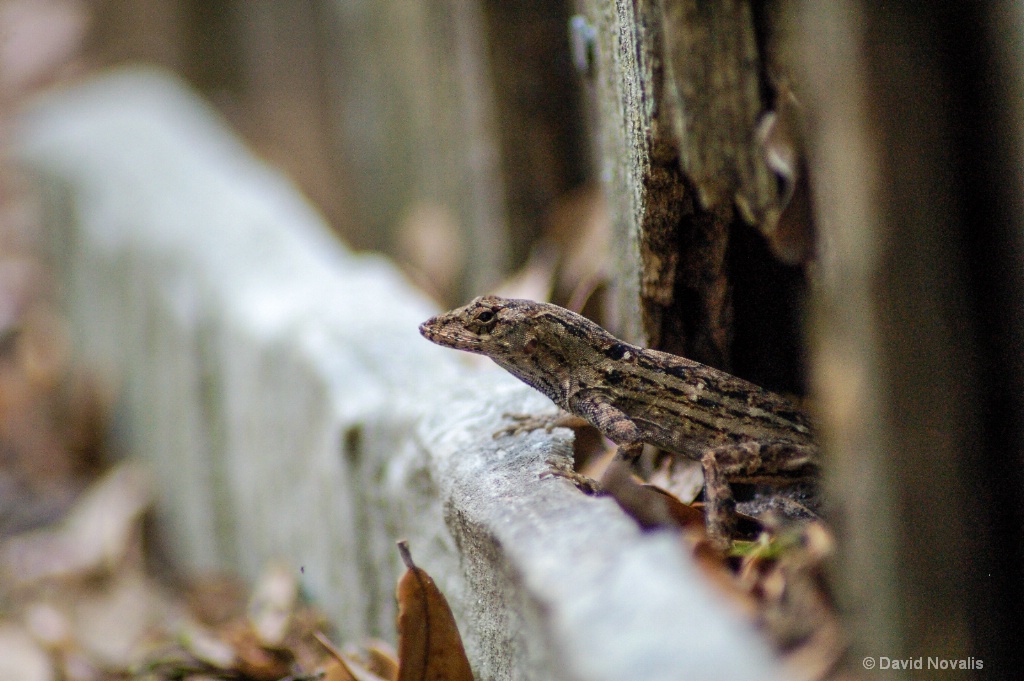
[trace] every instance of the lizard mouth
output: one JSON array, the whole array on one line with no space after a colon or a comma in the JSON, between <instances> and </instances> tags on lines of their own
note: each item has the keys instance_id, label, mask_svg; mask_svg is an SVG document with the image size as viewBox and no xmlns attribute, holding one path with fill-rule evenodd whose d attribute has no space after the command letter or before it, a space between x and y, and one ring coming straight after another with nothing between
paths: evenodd
<instances>
[{"instance_id":1,"label":"lizard mouth","mask_svg":"<svg viewBox=\"0 0 1024 681\"><path fill-rule=\"evenodd\" d=\"M475 339L469 337L465 334L458 331L446 330L440 327L437 323L436 317L431 317L427 321L420 325L420 334L429 341L442 345L451 345L457 342L461 347L468 344L474 344Z\"/></svg>"},{"instance_id":2,"label":"lizard mouth","mask_svg":"<svg viewBox=\"0 0 1024 681\"><path fill-rule=\"evenodd\" d=\"M440 336L434 329L435 318L431 318L419 325L419 331L422 336L429 340L433 341Z\"/></svg>"},{"instance_id":3,"label":"lizard mouth","mask_svg":"<svg viewBox=\"0 0 1024 681\"><path fill-rule=\"evenodd\" d=\"M471 334L455 331L439 329L434 317L421 324L419 328L421 335L430 341L442 346L455 348L471 352L479 351L480 340Z\"/></svg>"}]
</instances>

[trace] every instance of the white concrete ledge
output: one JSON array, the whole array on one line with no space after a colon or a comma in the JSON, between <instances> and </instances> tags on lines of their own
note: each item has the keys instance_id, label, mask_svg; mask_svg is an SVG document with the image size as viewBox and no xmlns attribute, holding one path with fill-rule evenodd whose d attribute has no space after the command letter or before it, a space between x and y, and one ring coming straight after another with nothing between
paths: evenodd
<instances>
[{"instance_id":1,"label":"white concrete ledge","mask_svg":"<svg viewBox=\"0 0 1024 681\"><path fill-rule=\"evenodd\" d=\"M503 412L551 409L551 403L498 370L472 371L455 354L421 340L416 325L436 310L381 258L351 255L329 237L321 219L284 178L255 160L209 109L177 81L157 71L120 71L50 96L23 116L18 153L43 179L48 220L69 311L84 357L121 384L123 398L116 429L128 451L148 459L160 479L162 516L177 557L188 568L225 567L252 576L273 556L302 567L304 587L330 611L344 636L393 635L393 589L400 570L394 540L408 537L418 563L431 572L452 601L478 678L593 681L758 680L784 678L763 642L701 577L669 534L643 534L607 499L586 498L561 479L537 479L549 457L570 455L568 431L494 440Z\"/></svg>"}]
</instances>

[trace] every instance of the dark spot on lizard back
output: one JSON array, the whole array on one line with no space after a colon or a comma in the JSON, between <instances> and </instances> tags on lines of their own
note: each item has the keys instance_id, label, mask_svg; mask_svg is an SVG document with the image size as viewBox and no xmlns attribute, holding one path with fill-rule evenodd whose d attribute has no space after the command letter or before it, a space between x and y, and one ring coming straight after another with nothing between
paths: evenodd
<instances>
[{"instance_id":1,"label":"dark spot on lizard back","mask_svg":"<svg viewBox=\"0 0 1024 681\"><path fill-rule=\"evenodd\" d=\"M604 350L605 357L616 361L621 360L628 351L628 349L623 343L615 343Z\"/></svg>"},{"instance_id":2,"label":"dark spot on lizard back","mask_svg":"<svg viewBox=\"0 0 1024 681\"><path fill-rule=\"evenodd\" d=\"M579 323L578 321L570 319L564 319L555 315L549 315L545 318L552 323L559 325L568 335L585 340L591 337L592 333L588 327Z\"/></svg>"},{"instance_id":3,"label":"dark spot on lizard back","mask_svg":"<svg viewBox=\"0 0 1024 681\"><path fill-rule=\"evenodd\" d=\"M691 368L678 364L670 364L664 367L664 370L671 375L684 380L690 379L693 375L693 371Z\"/></svg>"},{"instance_id":4,"label":"dark spot on lizard back","mask_svg":"<svg viewBox=\"0 0 1024 681\"><path fill-rule=\"evenodd\" d=\"M723 407L719 402L705 397L700 397L693 403L711 412L712 412ZM740 416L743 414L739 414L728 412L731 415L736 416Z\"/></svg>"},{"instance_id":5,"label":"dark spot on lizard back","mask_svg":"<svg viewBox=\"0 0 1024 681\"><path fill-rule=\"evenodd\" d=\"M677 400L688 400L693 393L690 391L686 390L667 384L662 387Z\"/></svg>"}]
</instances>

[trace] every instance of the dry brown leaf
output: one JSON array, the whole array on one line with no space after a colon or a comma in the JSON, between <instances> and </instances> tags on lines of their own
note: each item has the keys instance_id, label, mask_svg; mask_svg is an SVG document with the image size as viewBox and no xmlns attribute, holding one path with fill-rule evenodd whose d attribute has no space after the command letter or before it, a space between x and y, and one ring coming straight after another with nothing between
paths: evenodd
<instances>
[{"instance_id":1,"label":"dry brown leaf","mask_svg":"<svg viewBox=\"0 0 1024 681\"><path fill-rule=\"evenodd\" d=\"M664 456L646 481L669 492L685 504L692 504L700 495L704 486L704 478L702 466L699 461L670 456Z\"/></svg>"},{"instance_id":2,"label":"dry brown leaf","mask_svg":"<svg viewBox=\"0 0 1024 681\"><path fill-rule=\"evenodd\" d=\"M739 568L739 583L758 603L758 623L779 649L783 651L794 672L794 678L817 679L830 672L845 649L846 641L824 580L823 565L832 552L833 540L822 522L811 522L770 537L766 532L746 550Z\"/></svg>"},{"instance_id":3,"label":"dry brown leaf","mask_svg":"<svg viewBox=\"0 0 1024 681\"><path fill-rule=\"evenodd\" d=\"M365 666L361 662L350 657L346 656L346 660L348 664L348 669L355 681L394 681L398 676L387 677L381 676ZM397 663L395 673L397 674Z\"/></svg>"},{"instance_id":4,"label":"dry brown leaf","mask_svg":"<svg viewBox=\"0 0 1024 681\"><path fill-rule=\"evenodd\" d=\"M817 681L830 678L829 674L836 669L849 643L837 617L829 617L824 623L819 625L809 639L803 644L788 652L783 659L789 670L789 676L794 681Z\"/></svg>"},{"instance_id":5,"label":"dry brown leaf","mask_svg":"<svg viewBox=\"0 0 1024 681\"><path fill-rule=\"evenodd\" d=\"M234 650L236 658L235 668L249 678L259 681L276 681L288 675L293 657L290 650L268 647L262 641L259 634L247 621L228 628L222 635Z\"/></svg>"},{"instance_id":6,"label":"dry brown leaf","mask_svg":"<svg viewBox=\"0 0 1024 681\"><path fill-rule=\"evenodd\" d=\"M691 551L696 564L710 581L715 584L741 614L753 620L757 612L757 603L747 590L741 587L728 565L720 549L710 542L702 528L690 527L684 529L683 536Z\"/></svg>"},{"instance_id":7,"label":"dry brown leaf","mask_svg":"<svg viewBox=\"0 0 1024 681\"><path fill-rule=\"evenodd\" d=\"M261 645L273 647L281 646L285 639L298 597L298 584L294 571L281 564L275 563L265 569L254 589L248 608L248 618Z\"/></svg>"},{"instance_id":8,"label":"dry brown leaf","mask_svg":"<svg viewBox=\"0 0 1024 681\"><path fill-rule=\"evenodd\" d=\"M645 529L664 527L682 527L690 525L704 526L704 516L700 511L684 504L668 492L652 485L640 484L633 479L628 462L620 458L615 458L610 463L601 479L601 485L616 501L623 510L632 517Z\"/></svg>"},{"instance_id":9,"label":"dry brown leaf","mask_svg":"<svg viewBox=\"0 0 1024 681\"><path fill-rule=\"evenodd\" d=\"M399 668L397 681L473 681L473 677L454 618L448 603L429 575L413 563L407 542L403 540L397 544L407 570L400 580L397 589L399 612L397 623Z\"/></svg>"},{"instance_id":10,"label":"dry brown leaf","mask_svg":"<svg viewBox=\"0 0 1024 681\"><path fill-rule=\"evenodd\" d=\"M61 674L59 678L65 681L107 681L110 677L109 670L104 670L83 652L75 650L69 650L56 654L56 660ZM190 677L189 681L194 681Z\"/></svg>"},{"instance_id":11,"label":"dry brown leaf","mask_svg":"<svg viewBox=\"0 0 1024 681\"><path fill-rule=\"evenodd\" d=\"M88 584L85 589L66 590L64 595L72 600L70 606L72 635L77 647L103 667L117 669L128 668L137 661L140 646L150 633L169 621L174 615L175 608L153 580L139 571L123 569L115 575L96 584Z\"/></svg>"},{"instance_id":12,"label":"dry brown leaf","mask_svg":"<svg viewBox=\"0 0 1024 681\"><path fill-rule=\"evenodd\" d=\"M24 623L26 628L37 641L49 649L59 649L69 647L73 639L73 630L72 623L67 613L50 603L43 601L35 601L26 607L24 613Z\"/></svg>"},{"instance_id":13,"label":"dry brown leaf","mask_svg":"<svg viewBox=\"0 0 1024 681\"><path fill-rule=\"evenodd\" d=\"M328 678L334 681L395 681L395 677L383 677L365 667L362 662L350 655L344 654L320 631L315 631L314 637L334 659L325 669Z\"/></svg>"},{"instance_id":14,"label":"dry brown leaf","mask_svg":"<svg viewBox=\"0 0 1024 681\"><path fill-rule=\"evenodd\" d=\"M385 641L377 639L369 639L362 644L360 653L357 658L361 664L381 678L392 680L397 679L398 673L398 665L397 654L393 647Z\"/></svg>"},{"instance_id":15,"label":"dry brown leaf","mask_svg":"<svg viewBox=\"0 0 1024 681\"><path fill-rule=\"evenodd\" d=\"M776 110L765 115L758 125L757 135L766 163L782 181L784 190L779 198L780 205L771 210L759 226L774 253L781 261L793 265L805 263L813 256L814 238L813 206L802 139L803 124L800 104L790 89L780 83L776 104Z\"/></svg>"},{"instance_id":16,"label":"dry brown leaf","mask_svg":"<svg viewBox=\"0 0 1024 681\"><path fill-rule=\"evenodd\" d=\"M185 652L199 661L217 670L224 670L233 669L236 665L237 656L233 646L227 643L202 627L185 625L180 633L181 642ZM161 664L167 661L161 658L153 661L153 664Z\"/></svg>"},{"instance_id":17,"label":"dry brown leaf","mask_svg":"<svg viewBox=\"0 0 1024 681\"><path fill-rule=\"evenodd\" d=\"M8 579L7 584L26 584L41 580L80 577L99 572L112 572L135 546L142 516L152 502L151 478L146 470L138 463L126 462L114 468L92 486L78 501L69 515L58 527L44 529L12 537L0 547L0 569Z\"/></svg>"},{"instance_id":18,"label":"dry brown leaf","mask_svg":"<svg viewBox=\"0 0 1024 681\"><path fill-rule=\"evenodd\" d=\"M338 659L332 659L322 668L322 681L358 681L354 675L350 671L344 662Z\"/></svg>"},{"instance_id":19,"label":"dry brown leaf","mask_svg":"<svg viewBox=\"0 0 1024 681\"><path fill-rule=\"evenodd\" d=\"M213 628L223 625L243 615L247 607L247 587L239 577L225 573L210 573L204 575L187 578L185 597L189 610L196 619L204 625Z\"/></svg>"},{"instance_id":20,"label":"dry brown leaf","mask_svg":"<svg viewBox=\"0 0 1024 681\"><path fill-rule=\"evenodd\" d=\"M51 660L42 647L26 632L19 627L3 623L0 627L0 679L17 679L25 681L51 681L56 678Z\"/></svg>"},{"instance_id":21,"label":"dry brown leaf","mask_svg":"<svg viewBox=\"0 0 1024 681\"><path fill-rule=\"evenodd\" d=\"M580 474L598 481L602 478L616 453L616 447L605 447L606 440L597 429L592 427L588 428L573 429L576 434L574 441L574 460ZM595 437L592 433L597 433Z\"/></svg>"},{"instance_id":22,"label":"dry brown leaf","mask_svg":"<svg viewBox=\"0 0 1024 681\"><path fill-rule=\"evenodd\" d=\"M649 484L642 484L641 489L653 491L663 497L662 503L673 521L680 526L694 526L703 527L705 523L705 517L702 510L689 504L683 502L670 492L655 485Z\"/></svg>"}]
</instances>

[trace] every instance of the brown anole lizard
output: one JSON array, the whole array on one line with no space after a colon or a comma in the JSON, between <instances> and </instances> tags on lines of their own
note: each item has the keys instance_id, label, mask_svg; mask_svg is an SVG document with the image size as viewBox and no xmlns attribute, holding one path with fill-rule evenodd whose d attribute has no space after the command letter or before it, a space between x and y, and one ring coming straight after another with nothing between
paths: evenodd
<instances>
[{"instance_id":1,"label":"brown anole lizard","mask_svg":"<svg viewBox=\"0 0 1024 681\"><path fill-rule=\"evenodd\" d=\"M735 528L735 500L730 484L739 482L781 485L812 480L818 475L817 450L807 416L785 398L719 370L679 356L627 344L583 316L552 304L484 295L457 309L426 320L419 328L422 335L436 344L487 356L522 381L549 397L562 409L589 422L619 447L617 456L631 462L639 456L645 443L701 462L705 478L706 521L709 537L719 545L727 545Z\"/></svg>"}]
</instances>

